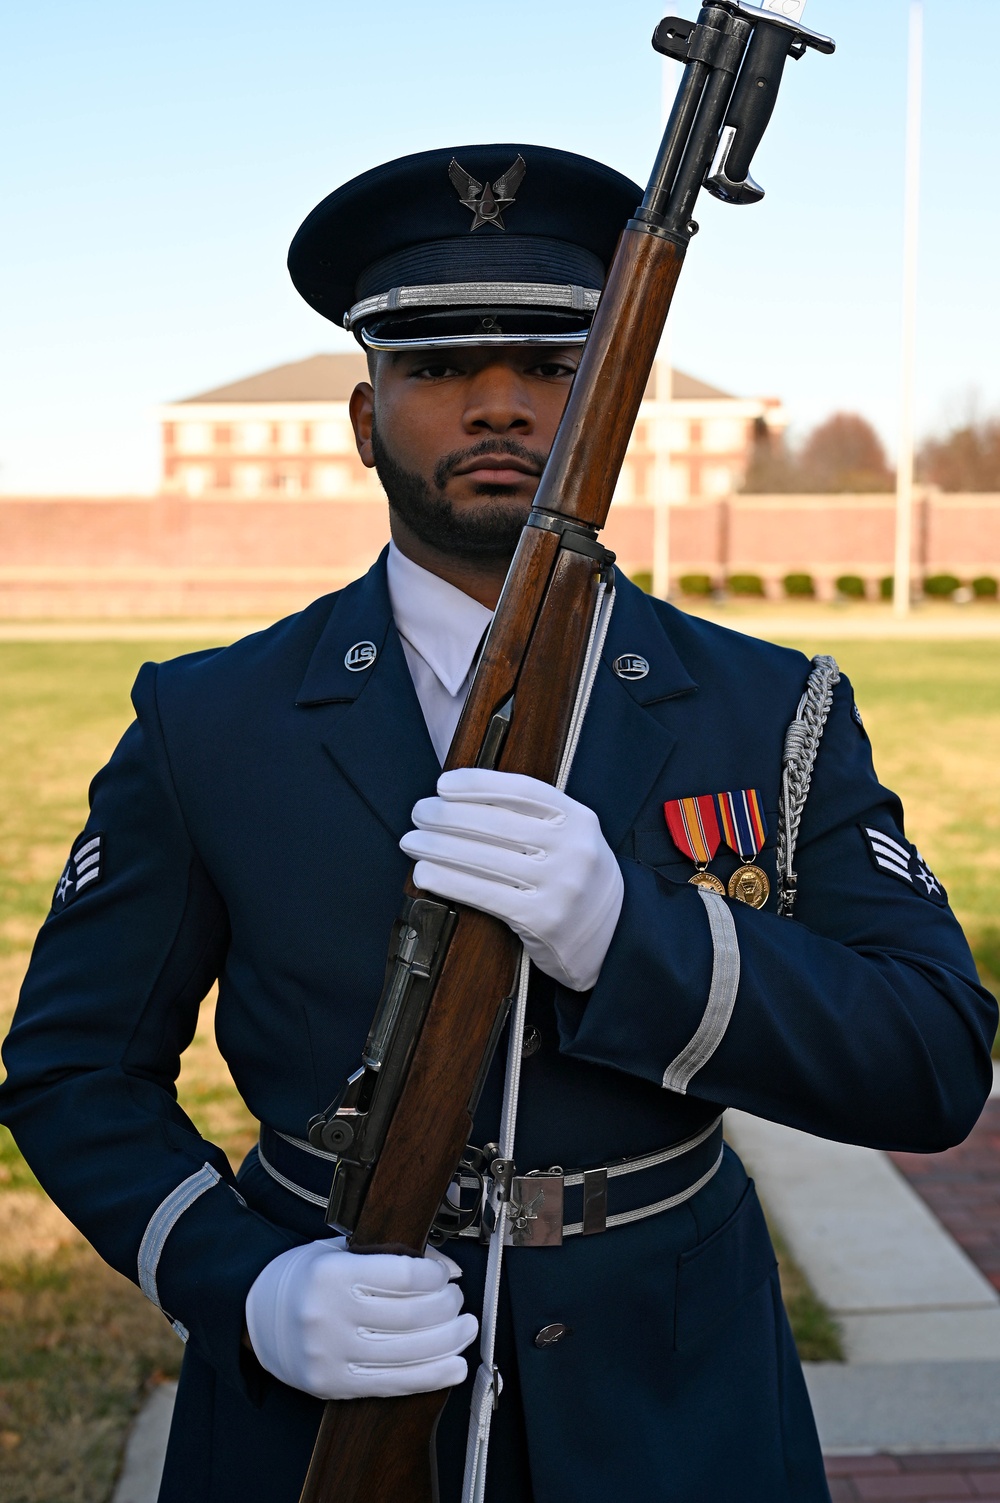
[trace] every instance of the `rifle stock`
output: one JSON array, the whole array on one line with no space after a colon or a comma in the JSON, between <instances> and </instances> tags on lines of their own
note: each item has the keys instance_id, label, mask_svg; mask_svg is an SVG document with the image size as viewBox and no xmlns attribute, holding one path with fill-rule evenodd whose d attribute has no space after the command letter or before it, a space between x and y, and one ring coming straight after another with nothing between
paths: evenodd
<instances>
[{"instance_id":1,"label":"rifle stock","mask_svg":"<svg viewBox=\"0 0 1000 1503\"><path fill-rule=\"evenodd\" d=\"M350 1245L357 1252L393 1249L421 1253L471 1131L474 1089L515 978L520 946L506 925L476 910L461 910ZM555 533L526 528L508 582L509 604L504 631L492 631L481 668L453 744L449 766L474 763L494 711L516 687L515 706L500 768L553 780L557 774L595 603L599 569L595 559L561 549ZM391 1498L413 1503L435 1503L436 1489L432 1438L448 1392L401 1399L328 1402L300 1503L378 1503ZM553 675L565 677L567 689L552 702Z\"/></svg>"}]
</instances>

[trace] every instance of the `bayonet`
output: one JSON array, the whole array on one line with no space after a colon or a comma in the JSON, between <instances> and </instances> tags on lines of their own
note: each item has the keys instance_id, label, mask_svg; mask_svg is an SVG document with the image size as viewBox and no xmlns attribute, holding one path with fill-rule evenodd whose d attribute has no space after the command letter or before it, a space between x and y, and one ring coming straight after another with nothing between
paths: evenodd
<instances>
[{"instance_id":1,"label":"bayonet","mask_svg":"<svg viewBox=\"0 0 1000 1503\"><path fill-rule=\"evenodd\" d=\"M809 48L830 55L835 49L834 41L800 24L807 0L765 0L759 7L742 0L718 0L717 10L730 14L735 24L744 26L745 49L741 56L725 114L704 179L706 189L724 202L741 205L759 202L765 193L752 177L749 168L771 117L787 58L800 59ZM671 18L661 23L654 35L654 48L683 62L701 61L705 56L704 10L697 26Z\"/></svg>"}]
</instances>

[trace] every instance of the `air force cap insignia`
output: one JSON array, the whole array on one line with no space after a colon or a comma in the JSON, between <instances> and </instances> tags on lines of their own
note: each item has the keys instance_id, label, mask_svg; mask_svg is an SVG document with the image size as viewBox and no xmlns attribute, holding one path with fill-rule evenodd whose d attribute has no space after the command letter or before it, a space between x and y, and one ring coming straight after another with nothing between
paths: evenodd
<instances>
[{"instance_id":1,"label":"air force cap insignia","mask_svg":"<svg viewBox=\"0 0 1000 1503\"><path fill-rule=\"evenodd\" d=\"M453 156L448 168L448 176L462 203L473 215L470 233L489 223L501 231L506 229L501 212L514 203L516 194L526 173L526 163L519 153L513 164L495 182L482 184L464 169Z\"/></svg>"},{"instance_id":2,"label":"air force cap insignia","mask_svg":"<svg viewBox=\"0 0 1000 1503\"><path fill-rule=\"evenodd\" d=\"M104 875L104 834L86 831L74 841L69 858L57 884L52 901L52 911L57 912L69 906L85 891L99 883Z\"/></svg>"},{"instance_id":3,"label":"air force cap insignia","mask_svg":"<svg viewBox=\"0 0 1000 1503\"><path fill-rule=\"evenodd\" d=\"M947 893L917 849L906 842L873 827L861 826L862 833L875 866L881 871L905 883L938 906L943 906L947 901Z\"/></svg>"}]
</instances>

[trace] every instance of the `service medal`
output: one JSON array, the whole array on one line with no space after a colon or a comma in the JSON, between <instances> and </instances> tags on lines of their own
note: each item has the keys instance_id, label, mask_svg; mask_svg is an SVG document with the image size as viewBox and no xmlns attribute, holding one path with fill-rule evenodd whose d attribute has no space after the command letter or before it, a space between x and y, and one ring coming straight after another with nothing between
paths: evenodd
<instances>
[{"instance_id":1,"label":"service medal","mask_svg":"<svg viewBox=\"0 0 1000 1503\"><path fill-rule=\"evenodd\" d=\"M691 884L709 889L721 895L726 895L722 881L707 870L708 863L713 859L723 838L719 825L715 796L709 794L669 801L664 804L664 813L670 834L679 850L696 864L697 870L689 880Z\"/></svg>"},{"instance_id":2,"label":"service medal","mask_svg":"<svg viewBox=\"0 0 1000 1503\"><path fill-rule=\"evenodd\" d=\"M755 908L763 908L770 894L770 885L766 873L754 862L766 840L767 826L757 790L749 789L729 792L716 795L719 822L727 845L740 857L742 864L731 876L728 886L728 895Z\"/></svg>"},{"instance_id":3,"label":"service medal","mask_svg":"<svg viewBox=\"0 0 1000 1503\"><path fill-rule=\"evenodd\" d=\"M762 908L767 902L770 892L770 885L766 873L755 864L743 864L734 872L729 881L728 888L729 896L746 903L755 908Z\"/></svg>"}]
</instances>

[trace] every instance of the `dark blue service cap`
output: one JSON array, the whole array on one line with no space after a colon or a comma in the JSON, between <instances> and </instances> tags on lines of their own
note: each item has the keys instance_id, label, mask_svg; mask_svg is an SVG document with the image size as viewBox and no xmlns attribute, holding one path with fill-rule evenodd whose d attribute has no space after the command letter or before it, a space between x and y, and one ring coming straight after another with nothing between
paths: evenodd
<instances>
[{"instance_id":1,"label":"dark blue service cap","mask_svg":"<svg viewBox=\"0 0 1000 1503\"><path fill-rule=\"evenodd\" d=\"M519 144L461 146L415 154L378 166L335 190L309 214L292 241L287 262L294 285L307 302L325 317L350 329L367 348L392 349L410 346L433 348L461 344L583 343L621 231L641 201L643 191L629 179L599 162L557 149Z\"/></svg>"}]
</instances>

